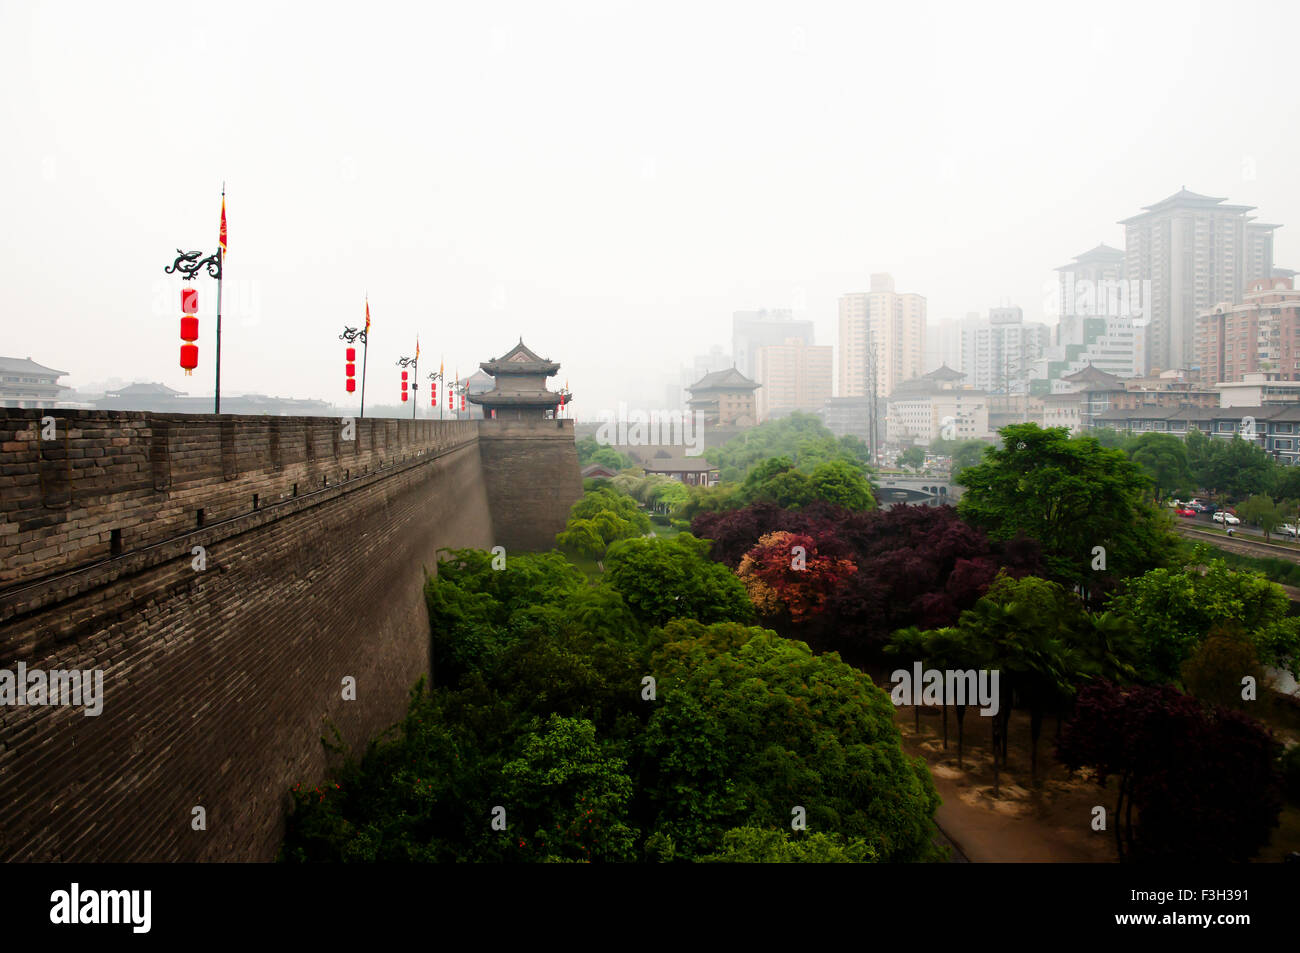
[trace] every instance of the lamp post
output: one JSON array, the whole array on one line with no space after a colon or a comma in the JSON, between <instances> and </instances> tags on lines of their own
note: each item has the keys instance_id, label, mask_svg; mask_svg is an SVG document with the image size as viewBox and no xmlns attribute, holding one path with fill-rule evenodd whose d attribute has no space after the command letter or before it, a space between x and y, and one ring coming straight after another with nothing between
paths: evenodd
<instances>
[{"instance_id":1,"label":"lamp post","mask_svg":"<svg viewBox=\"0 0 1300 953\"><path fill-rule=\"evenodd\" d=\"M368 356L368 330L350 327L345 325L343 333L338 338L352 344L359 340L363 345L363 371L361 384L360 417L364 419L364 403L366 368L366 360Z\"/></svg>"},{"instance_id":2,"label":"lamp post","mask_svg":"<svg viewBox=\"0 0 1300 953\"><path fill-rule=\"evenodd\" d=\"M412 394L412 419L415 419L416 413L416 404L418 385L418 346L416 356L412 357L402 357L398 359L397 365L404 368L411 367L411 378L410 387Z\"/></svg>"},{"instance_id":3,"label":"lamp post","mask_svg":"<svg viewBox=\"0 0 1300 953\"><path fill-rule=\"evenodd\" d=\"M431 372L426 376L431 383L431 400L432 404L436 405L438 410L438 418L441 422L444 418L441 404L438 400L437 393L437 386L439 381L444 381L445 375L441 370L436 372Z\"/></svg>"},{"instance_id":4,"label":"lamp post","mask_svg":"<svg viewBox=\"0 0 1300 953\"><path fill-rule=\"evenodd\" d=\"M445 384L449 398L449 406L453 413L453 419L460 420L463 409L464 396L467 391L467 385L456 379L453 379Z\"/></svg>"},{"instance_id":5,"label":"lamp post","mask_svg":"<svg viewBox=\"0 0 1300 953\"><path fill-rule=\"evenodd\" d=\"M220 414L220 371L221 349L221 308L222 264L223 256L220 248L206 258L200 259L200 251L183 251L177 248L177 256L171 266L165 267L164 272L170 274L179 273L184 281L192 281L200 271L206 268L207 274L217 280L218 293L217 306L215 384L215 413Z\"/></svg>"}]
</instances>

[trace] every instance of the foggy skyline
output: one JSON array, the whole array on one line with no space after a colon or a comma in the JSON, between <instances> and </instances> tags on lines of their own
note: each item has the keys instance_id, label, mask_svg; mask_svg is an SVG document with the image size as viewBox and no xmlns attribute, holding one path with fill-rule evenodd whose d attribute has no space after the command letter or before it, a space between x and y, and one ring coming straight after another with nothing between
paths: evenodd
<instances>
[{"instance_id":1,"label":"foggy skyline","mask_svg":"<svg viewBox=\"0 0 1300 953\"><path fill-rule=\"evenodd\" d=\"M1286 178L1300 157L1284 69L1299 17L1288 4L1248 4L1230 20L1207 4L1090 4L1059 13L1031 5L914 5L867 10L851 5L660 5L642 12L593 4L500 5L494 11L341 6L275 9L254 5L39 8L27 2L0 7L0 82L10 140L0 159L5 353L68 371L69 386L115 377L157 381L198 396L212 391L216 282L200 277L200 368L188 379L177 365L180 280L162 273L179 248L214 252L224 180L230 232L223 313L222 390L344 401L342 326L362 324L367 291L374 320L366 404L399 403L397 356L411 354L420 333L421 377L440 360L463 377L519 340L563 365L552 386L571 383L575 414L589 419L622 400L657 408L678 368L716 343L729 352L733 311L783 307L815 322L817 344L837 344L837 297L867 289L871 272L890 272L898 290L926 296L930 324L1011 301L1040 322L1060 265L1101 242L1123 248L1122 220L1184 187L1254 207L1259 221L1277 222L1275 264L1300 268L1300 200Z\"/></svg>"}]
</instances>

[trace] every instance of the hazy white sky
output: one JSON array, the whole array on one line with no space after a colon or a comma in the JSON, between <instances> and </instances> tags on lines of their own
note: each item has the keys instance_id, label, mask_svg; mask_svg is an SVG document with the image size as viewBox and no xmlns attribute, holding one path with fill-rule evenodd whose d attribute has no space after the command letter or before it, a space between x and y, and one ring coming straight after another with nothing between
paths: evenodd
<instances>
[{"instance_id":1,"label":"hazy white sky","mask_svg":"<svg viewBox=\"0 0 1300 953\"><path fill-rule=\"evenodd\" d=\"M661 407L665 377L713 343L730 348L732 310L793 306L816 322L818 343L835 343L837 295L866 289L870 272L892 271L899 289L926 295L931 322L1011 300L1038 319L1054 267L1102 241L1122 247L1120 219L1185 187L1257 207L1261 221L1278 222L1276 263L1300 268L1300 130L1295 112L1296 3L843 3L198 4L2 3L0 7L0 303L1 351L69 371L72 386L111 377L158 380L195 394L211 392L215 282L201 278L201 367L187 380L177 365L180 281L162 274L178 247L215 251L221 182L226 180L230 239L223 327L223 389L344 400L342 325L360 323L367 289L374 319L367 403L398 398L396 359L421 339L422 368L445 353L449 372L501 354L518 339L562 363L583 417L623 400Z\"/></svg>"}]
</instances>

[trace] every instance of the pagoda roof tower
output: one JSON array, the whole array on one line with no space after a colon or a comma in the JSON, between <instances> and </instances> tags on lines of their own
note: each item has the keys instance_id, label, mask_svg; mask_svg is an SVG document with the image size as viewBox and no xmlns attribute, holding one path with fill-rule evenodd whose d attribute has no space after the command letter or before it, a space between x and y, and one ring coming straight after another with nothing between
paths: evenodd
<instances>
[{"instance_id":1,"label":"pagoda roof tower","mask_svg":"<svg viewBox=\"0 0 1300 953\"><path fill-rule=\"evenodd\" d=\"M493 377L495 384L492 390L479 394L468 394L468 401L483 406L485 416L510 419L544 418L548 410L554 412L560 403L561 395L546 388L546 379L558 372L561 364L540 357L524 344L521 337L517 345L500 358L493 358L480 364L482 370Z\"/></svg>"}]
</instances>

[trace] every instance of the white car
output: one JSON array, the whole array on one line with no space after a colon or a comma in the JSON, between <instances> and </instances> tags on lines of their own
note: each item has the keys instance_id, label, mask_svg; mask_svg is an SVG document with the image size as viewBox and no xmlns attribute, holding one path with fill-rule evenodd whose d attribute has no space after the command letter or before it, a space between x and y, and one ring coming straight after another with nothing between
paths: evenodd
<instances>
[{"instance_id":1,"label":"white car","mask_svg":"<svg viewBox=\"0 0 1300 953\"><path fill-rule=\"evenodd\" d=\"M1293 537L1297 537L1297 528L1294 524L1283 523L1275 531L1276 534L1281 535L1285 535Z\"/></svg>"},{"instance_id":2,"label":"white car","mask_svg":"<svg viewBox=\"0 0 1300 953\"><path fill-rule=\"evenodd\" d=\"M1236 525L1240 524L1240 519L1234 515L1230 514L1225 511L1218 511L1213 516L1211 520L1229 525Z\"/></svg>"}]
</instances>

